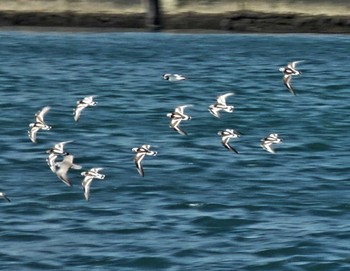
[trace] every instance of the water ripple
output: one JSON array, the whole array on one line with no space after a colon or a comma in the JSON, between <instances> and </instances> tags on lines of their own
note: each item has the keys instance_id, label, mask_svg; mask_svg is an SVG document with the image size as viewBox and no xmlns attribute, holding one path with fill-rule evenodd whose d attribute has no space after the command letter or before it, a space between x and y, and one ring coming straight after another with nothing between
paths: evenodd
<instances>
[{"instance_id":1,"label":"water ripple","mask_svg":"<svg viewBox=\"0 0 350 271\"><path fill-rule=\"evenodd\" d=\"M156 270L288 270L292 271L317 270L347 271L349 267L348 223L350 202L347 165L349 149L347 140L350 126L347 116L350 108L348 100L349 78L346 69L350 43L347 35L205 35L153 33L107 33L11 32L1 31L0 36L0 86L2 92L0 124L1 142L0 169L2 178L1 188L11 199L11 203L1 200L1 234L3 245L0 254L3 269L26 270ZM65 148L84 169L103 166L104 181L92 181L90 201L86 201L82 191L80 170L69 171L73 186L67 187L47 166L45 151L58 141L74 140ZM46 104L52 106L45 119L53 128L49 131L38 131L38 144L32 144L27 136L28 124L34 121L34 114ZM306 60L299 65L302 75L292 80L298 95L292 96L284 86L278 68L290 60ZM169 127L168 113L180 104L194 104L188 111L192 119L181 124L189 136L182 136ZM135 169L131 148L149 143L159 155L143 159L145 176L141 177ZM227 92L236 93L226 101L236 107L232 114L223 112L220 119L209 114L208 106L215 102L216 96ZM79 123L74 122L72 113L77 101L88 95L96 95L97 106L84 109ZM223 129L236 129L243 134L230 142L240 153L232 153L223 147L217 132ZM278 133L284 142L275 146L276 154L271 154L260 148L260 140L270 133ZM169 82L162 79L162 73L183 73L189 80L181 82Z\"/></svg>"}]
</instances>

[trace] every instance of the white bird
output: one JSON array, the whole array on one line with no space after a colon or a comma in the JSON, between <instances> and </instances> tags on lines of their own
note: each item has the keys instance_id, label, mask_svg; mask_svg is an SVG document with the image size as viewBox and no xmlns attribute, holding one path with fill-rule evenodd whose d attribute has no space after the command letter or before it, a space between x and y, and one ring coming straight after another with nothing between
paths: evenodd
<instances>
[{"instance_id":1,"label":"white bird","mask_svg":"<svg viewBox=\"0 0 350 271\"><path fill-rule=\"evenodd\" d=\"M6 193L2 192L0 192L0 198L2 198L8 201L8 202L12 202L11 201L7 196Z\"/></svg>"},{"instance_id":2,"label":"white bird","mask_svg":"<svg viewBox=\"0 0 350 271\"><path fill-rule=\"evenodd\" d=\"M68 155L69 153L64 151L64 145L74 141L67 141L63 142L60 142L54 145L54 147L45 152L49 154L47 159L46 160L52 172L56 173L56 161L55 163L56 158L60 155Z\"/></svg>"},{"instance_id":3,"label":"white bird","mask_svg":"<svg viewBox=\"0 0 350 271\"><path fill-rule=\"evenodd\" d=\"M99 171L103 169L104 168L91 168L90 170L82 172L81 175L86 177L84 179L82 182L82 185L84 193L85 198L88 202L89 199L90 191L90 185L94 178L101 179L101 180L105 178L105 175L98 173Z\"/></svg>"},{"instance_id":4,"label":"white bird","mask_svg":"<svg viewBox=\"0 0 350 271\"><path fill-rule=\"evenodd\" d=\"M138 171L141 176L144 176L144 172L143 168L142 163L141 163L146 154L147 155L152 156L156 156L157 154L157 152L155 151L151 151L150 148L152 146L144 144L139 147L135 148L132 148L132 151L137 153L136 154L134 158L134 160L135 164Z\"/></svg>"},{"instance_id":5,"label":"white bird","mask_svg":"<svg viewBox=\"0 0 350 271\"><path fill-rule=\"evenodd\" d=\"M296 69L296 65L304 60L300 60L302 61L296 61L288 63L286 67L280 67L279 70L280 71L283 73L283 80L284 84L290 92L294 95L296 95L296 94L291 84L292 75L293 76L299 75L302 73Z\"/></svg>"},{"instance_id":6,"label":"white bird","mask_svg":"<svg viewBox=\"0 0 350 271\"><path fill-rule=\"evenodd\" d=\"M28 131L28 135L33 143L36 143L36 139L37 133L39 130L50 130L52 127L46 124L44 120L44 118L45 114L49 111L51 107L47 106L43 108L35 114L35 122L29 124L30 130Z\"/></svg>"},{"instance_id":7,"label":"white bird","mask_svg":"<svg viewBox=\"0 0 350 271\"><path fill-rule=\"evenodd\" d=\"M179 74L163 74L163 78L164 80L173 81L178 81L184 80L188 79L184 76Z\"/></svg>"},{"instance_id":8,"label":"white bird","mask_svg":"<svg viewBox=\"0 0 350 271\"><path fill-rule=\"evenodd\" d=\"M229 144L229 140L232 138L236 138L240 137L240 133L232 129L227 129L223 131L219 131L218 134L219 135L221 136L221 141L223 146L229 150L234 152L238 154L238 151Z\"/></svg>"},{"instance_id":9,"label":"white bird","mask_svg":"<svg viewBox=\"0 0 350 271\"><path fill-rule=\"evenodd\" d=\"M234 109L234 106L230 106L226 104L226 98L229 96L234 95L234 93L228 93L218 96L217 97L217 102L214 104L209 106L209 112L216 117L219 118L220 116L219 112L223 110L224 111L230 113L232 113Z\"/></svg>"},{"instance_id":10,"label":"white bird","mask_svg":"<svg viewBox=\"0 0 350 271\"><path fill-rule=\"evenodd\" d=\"M72 163L71 167L69 168L73 169L78 170L82 168L82 167L83 166L79 165ZM55 164L57 167L61 167L62 164L64 160L60 161L55 163Z\"/></svg>"},{"instance_id":11,"label":"white bird","mask_svg":"<svg viewBox=\"0 0 350 271\"><path fill-rule=\"evenodd\" d=\"M275 153L275 152L272 147L272 144L277 144L282 142L282 139L278 138L278 134L277 133L273 133L262 139L261 138L261 142L262 142L260 146L267 151L273 154Z\"/></svg>"},{"instance_id":12,"label":"white bird","mask_svg":"<svg viewBox=\"0 0 350 271\"><path fill-rule=\"evenodd\" d=\"M179 106L175 108L174 112L170 113L167 114L167 117L171 119L170 125L169 126L179 133L183 135L187 135L188 134L179 127L179 126L182 120L191 120L192 118L191 116L187 115L184 113L184 109L187 107L191 106L193 105L182 105L184 106Z\"/></svg>"},{"instance_id":13,"label":"white bird","mask_svg":"<svg viewBox=\"0 0 350 271\"><path fill-rule=\"evenodd\" d=\"M92 99L97 96L88 96L83 99L78 101L77 101L76 105L77 104L75 109L73 109L74 120L77 122L80 118L81 113L83 109L90 106L94 106L98 103Z\"/></svg>"},{"instance_id":14,"label":"white bird","mask_svg":"<svg viewBox=\"0 0 350 271\"><path fill-rule=\"evenodd\" d=\"M73 167L80 167L78 166L73 164L74 156L69 154L65 156L64 157L63 161L55 164L55 166L59 166L59 168L56 172L57 177L61 180L68 186L72 186L72 184L67 175L68 170Z\"/></svg>"}]
</instances>

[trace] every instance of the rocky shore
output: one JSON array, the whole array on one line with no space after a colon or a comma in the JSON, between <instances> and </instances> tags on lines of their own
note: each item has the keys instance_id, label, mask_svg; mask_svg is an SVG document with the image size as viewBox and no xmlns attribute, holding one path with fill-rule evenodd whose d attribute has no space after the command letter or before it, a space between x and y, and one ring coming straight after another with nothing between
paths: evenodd
<instances>
[{"instance_id":1,"label":"rocky shore","mask_svg":"<svg viewBox=\"0 0 350 271\"><path fill-rule=\"evenodd\" d=\"M341 33L350 34L350 16L337 16L315 15L267 13L244 11L213 14L207 14L203 13L187 12L176 14L163 14L162 19L162 31L222 31L242 33ZM135 29L140 29L147 30L146 19L147 14L143 13L113 14L105 13L47 12L24 12L2 11L0 14L0 27L65 27L102 28L110 30Z\"/></svg>"}]
</instances>

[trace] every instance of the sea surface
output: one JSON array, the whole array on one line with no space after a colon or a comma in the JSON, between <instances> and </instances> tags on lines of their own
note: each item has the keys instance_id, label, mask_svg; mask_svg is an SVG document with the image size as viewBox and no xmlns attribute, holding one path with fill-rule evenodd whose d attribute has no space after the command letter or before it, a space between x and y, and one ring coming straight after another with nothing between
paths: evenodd
<instances>
[{"instance_id":1,"label":"sea surface","mask_svg":"<svg viewBox=\"0 0 350 271\"><path fill-rule=\"evenodd\" d=\"M350 83L349 68L350 36L336 35L274 35L139 33L0 31L0 134L0 157L1 191L5 192L12 202L0 200L0 270L65 270L69 271L102 270L149 270L190 271L196 270L285 271L350 271L350 189L349 170L350 148ZM48 167L46 151L58 142L73 140L64 149L75 156L74 162L82 166L81 170L72 169L67 173L74 186L66 186ZM189 135L184 136L171 129L166 114L172 112L177 105L193 105L184 111L193 118L180 124ZM30 141L27 132L35 113L45 106L52 108L45 116L45 121L53 129L38 131L36 145ZM293 96L283 84L279 68L294 60L304 60L296 67L303 73L291 80L297 94ZM94 167L102 167L105 179L92 181L89 202L84 199L81 172ZM158 156L147 156L143 161L145 176L141 177L134 166L132 148L148 143ZM234 106L234 113L222 112L219 119L209 113L208 106L215 103L217 96L229 92L236 94L227 98L227 103ZM223 147L217 131L233 128L242 134L239 138L231 139L230 143L240 154L236 154ZM85 108L78 123L73 120L73 109L79 99L95 94L96 106ZM277 133L284 142L273 145L276 153L271 154L260 147L260 140L271 133ZM170 82L162 79L163 73L178 73L187 77L186 81Z\"/></svg>"}]
</instances>

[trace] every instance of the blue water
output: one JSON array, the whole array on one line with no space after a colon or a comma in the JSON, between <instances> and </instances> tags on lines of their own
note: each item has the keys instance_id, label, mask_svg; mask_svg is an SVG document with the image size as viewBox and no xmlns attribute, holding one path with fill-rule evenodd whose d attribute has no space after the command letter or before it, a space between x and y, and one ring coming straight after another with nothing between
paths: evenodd
<instances>
[{"instance_id":1,"label":"blue water","mask_svg":"<svg viewBox=\"0 0 350 271\"><path fill-rule=\"evenodd\" d=\"M211 270L294 271L305 270L350 271L350 190L349 173L350 87L349 66L350 36L332 35L250 35L139 33L91 33L3 31L0 35L0 108L0 153L1 191L6 192L12 203L0 200L0 270ZM59 141L75 140L64 148L75 156L75 163L82 165L83 170L71 170L68 174L74 185L69 188L52 173L46 163L46 151ZM27 129L37 111L47 105L52 107L44 119L53 129L38 132L38 144L32 144L27 135ZM278 68L293 60L305 60L297 66L303 74L292 81L298 95L292 96L284 86ZM193 119L181 124L189 136L183 136L170 129L167 114L181 104L193 104L185 110ZM84 199L80 172L93 167L102 167L106 178L92 182L90 202ZM134 165L132 148L148 143L159 155L144 158L145 178L139 175ZM218 94L234 92L226 101L236 107L233 113L222 113L220 119L213 117L208 110ZM77 100L89 95L96 95L97 106L85 109L78 124L74 122L72 112ZM243 135L230 141L240 154L235 154L222 147L217 131L228 128L236 129ZM259 147L260 139L277 132L284 142L275 146L276 154L270 154ZM179 73L189 77L185 82L169 82L162 79L163 73Z\"/></svg>"}]
</instances>

